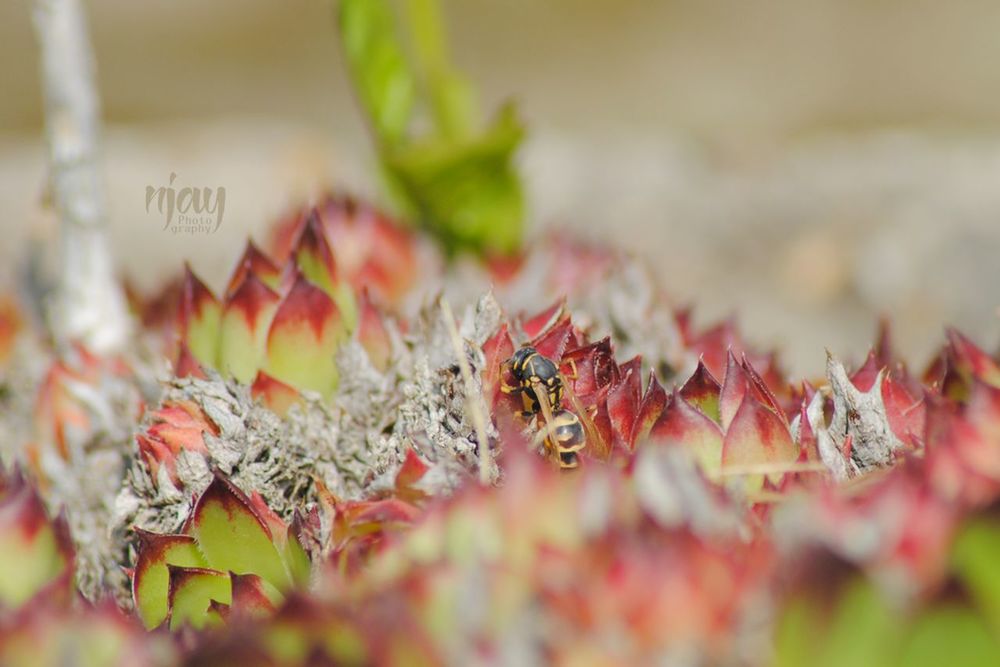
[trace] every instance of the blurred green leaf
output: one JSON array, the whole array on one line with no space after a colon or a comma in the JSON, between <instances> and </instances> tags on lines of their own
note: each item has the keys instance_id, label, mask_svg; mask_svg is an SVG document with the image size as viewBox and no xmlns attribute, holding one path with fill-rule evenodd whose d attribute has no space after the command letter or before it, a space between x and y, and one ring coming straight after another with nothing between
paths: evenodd
<instances>
[{"instance_id":1,"label":"blurred green leaf","mask_svg":"<svg viewBox=\"0 0 1000 667\"><path fill-rule=\"evenodd\" d=\"M490 128L480 135L459 143L430 142L417 144L387 156L386 167L397 186L413 204L415 210L429 228L442 239L448 251L471 250L506 254L516 250L521 240L524 200L519 178L511 163L514 151L523 136L523 130L511 107L505 107Z\"/></svg>"},{"instance_id":2,"label":"blurred green leaf","mask_svg":"<svg viewBox=\"0 0 1000 667\"><path fill-rule=\"evenodd\" d=\"M387 0L341 0L340 25L348 61L363 106L375 132L384 175L393 194L399 199L402 208L440 241L450 255L463 250L481 254L511 254L520 247L523 233L524 195L513 156L525 133L511 106L504 107L483 131L474 131L476 107L470 86L450 64L437 0L408 0L407 15L414 59L409 64ZM415 137L408 132L417 101L429 112L434 127L423 136Z\"/></svg>"},{"instance_id":3,"label":"blurred green leaf","mask_svg":"<svg viewBox=\"0 0 1000 667\"><path fill-rule=\"evenodd\" d=\"M412 115L416 96L416 85L414 75L407 62L388 3L383 0L341 0L339 22L345 53L358 95L378 139L388 145L394 145L403 140Z\"/></svg>"},{"instance_id":4,"label":"blurred green leaf","mask_svg":"<svg viewBox=\"0 0 1000 667\"><path fill-rule=\"evenodd\" d=\"M988 667L997 665L1000 658L1000 647L984 622L973 610L954 606L947 606L928 610L915 620L910 633L902 645L899 663L900 667L939 667L943 665L960 665L964 667Z\"/></svg>"},{"instance_id":5,"label":"blurred green leaf","mask_svg":"<svg viewBox=\"0 0 1000 667\"><path fill-rule=\"evenodd\" d=\"M452 141L458 140L471 134L478 111L471 86L460 74L451 67L440 8L438 0L407 0L407 15L411 28L415 63L433 115L436 131L439 138Z\"/></svg>"},{"instance_id":6,"label":"blurred green leaf","mask_svg":"<svg viewBox=\"0 0 1000 667\"><path fill-rule=\"evenodd\" d=\"M883 667L891 664L901 629L899 622L871 584L859 578L846 587L833 611L826 614L820 607L821 602L805 596L795 598L787 605L779 623L775 649L774 667L797 667L803 665L818 667Z\"/></svg>"},{"instance_id":7,"label":"blurred green leaf","mask_svg":"<svg viewBox=\"0 0 1000 667\"><path fill-rule=\"evenodd\" d=\"M995 631L1000 632L1000 523L994 520L979 519L970 522L964 527L955 542L952 553L952 562L955 573L962 580L972 597L991 623Z\"/></svg>"}]
</instances>

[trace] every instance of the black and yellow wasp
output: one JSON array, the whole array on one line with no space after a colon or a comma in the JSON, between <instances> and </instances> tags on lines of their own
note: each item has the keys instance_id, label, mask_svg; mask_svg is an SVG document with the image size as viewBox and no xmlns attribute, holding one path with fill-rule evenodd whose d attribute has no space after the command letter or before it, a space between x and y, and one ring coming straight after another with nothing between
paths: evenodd
<instances>
[{"instance_id":1,"label":"black and yellow wasp","mask_svg":"<svg viewBox=\"0 0 1000 667\"><path fill-rule=\"evenodd\" d=\"M580 466L579 453L586 445L586 439L583 425L577 415L569 410L562 409L553 413L551 422L543 427L547 432L544 440L546 452L552 459L556 461L561 469L571 469Z\"/></svg>"},{"instance_id":2,"label":"black and yellow wasp","mask_svg":"<svg viewBox=\"0 0 1000 667\"><path fill-rule=\"evenodd\" d=\"M533 346L523 346L517 350L508 361L517 386L502 384L501 388L505 393L520 394L524 409L518 413L523 417L532 417L541 412L549 412L544 429L544 444L546 452L563 470L579 467L579 453L587 444L583 425L575 413L562 408L564 390L562 377L556 363L539 353ZM543 411L539 397L535 390L544 390L544 396L548 405L548 411Z\"/></svg>"},{"instance_id":3,"label":"black and yellow wasp","mask_svg":"<svg viewBox=\"0 0 1000 667\"><path fill-rule=\"evenodd\" d=\"M512 375L518 384L514 386L503 384L500 388L506 393L516 393L521 395L524 407L523 416L537 415L541 408L538 397L535 392L537 386L545 389L550 408L555 411L560 409L563 392L563 386L558 366L550 359L538 353L534 347L525 346L518 349L509 360Z\"/></svg>"}]
</instances>

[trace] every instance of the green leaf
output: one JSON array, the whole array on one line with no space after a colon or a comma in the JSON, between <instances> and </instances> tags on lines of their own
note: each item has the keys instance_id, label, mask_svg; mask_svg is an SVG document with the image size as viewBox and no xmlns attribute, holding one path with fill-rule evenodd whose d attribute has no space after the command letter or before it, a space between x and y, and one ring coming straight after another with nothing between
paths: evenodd
<instances>
[{"instance_id":1,"label":"green leaf","mask_svg":"<svg viewBox=\"0 0 1000 667\"><path fill-rule=\"evenodd\" d=\"M482 135L457 143L425 142L386 155L386 167L397 188L408 198L424 225L440 237L448 251L470 250L476 252L507 254L515 251L520 244L524 211L524 197L520 181L513 165L513 153L523 137L523 129L512 107L504 108L490 128Z\"/></svg>"},{"instance_id":2,"label":"green leaf","mask_svg":"<svg viewBox=\"0 0 1000 667\"><path fill-rule=\"evenodd\" d=\"M292 582L264 521L254 512L248 500L242 492L218 474L198 501L192 513L189 529L210 567L224 572L229 571L239 574L257 574L280 591L288 590Z\"/></svg>"},{"instance_id":3,"label":"green leaf","mask_svg":"<svg viewBox=\"0 0 1000 667\"><path fill-rule=\"evenodd\" d=\"M797 597L787 605L779 623L775 646L774 667L796 667L803 665L818 667L883 667L892 663L899 632L899 621L873 587L862 579L857 579L845 588L831 617L827 617L822 610L823 603L808 597Z\"/></svg>"},{"instance_id":4,"label":"green leaf","mask_svg":"<svg viewBox=\"0 0 1000 667\"><path fill-rule=\"evenodd\" d=\"M339 22L346 59L359 96L379 141L390 146L398 144L404 137L412 115L416 96L415 78L408 65L389 5L385 0L341 0Z\"/></svg>"},{"instance_id":5,"label":"green leaf","mask_svg":"<svg viewBox=\"0 0 1000 667\"><path fill-rule=\"evenodd\" d=\"M190 568L204 568L207 564L195 544L194 538L187 535L159 535L137 530L140 541L135 571L132 581L132 593L138 615L147 629L158 627L168 617L170 576L168 566L176 566Z\"/></svg>"},{"instance_id":6,"label":"green leaf","mask_svg":"<svg viewBox=\"0 0 1000 667\"><path fill-rule=\"evenodd\" d=\"M3 529L0 533L0 604L15 608L28 601L48 583L53 581L66 569L67 561L59 547L55 530L45 520L45 515L38 505L39 526L32 531L19 526L0 519L0 525Z\"/></svg>"},{"instance_id":7,"label":"green leaf","mask_svg":"<svg viewBox=\"0 0 1000 667\"><path fill-rule=\"evenodd\" d=\"M437 137L451 141L458 140L472 133L474 121L478 114L472 89L466 80L451 67L439 0L407 0L406 5L412 40L415 64L429 100Z\"/></svg>"},{"instance_id":8,"label":"green leaf","mask_svg":"<svg viewBox=\"0 0 1000 667\"><path fill-rule=\"evenodd\" d=\"M1000 647L986 623L970 609L954 606L926 610L914 623L911 632L902 645L901 658L898 664L902 667L938 667L942 665L960 665L964 667L989 667L997 665Z\"/></svg>"},{"instance_id":9,"label":"green leaf","mask_svg":"<svg viewBox=\"0 0 1000 667\"><path fill-rule=\"evenodd\" d=\"M382 172L401 209L439 239L450 255L464 250L480 254L511 254L520 248L523 233L524 193L512 157L523 136L523 129L510 107L503 108L491 125L478 134L474 130L477 112L471 88L449 62L437 0L407 0L414 66L409 66L387 0L341 0L340 25L347 61L362 105L369 118L378 145ZM407 133L418 101L431 112L434 128L423 137L414 137ZM418 100L418 79L424 97Z\"/></svg>"},{"instance_id":10,"label":"green leaf","mask_svg":"<svg viewBox=\"0 0 1000 667\"><path fill-rule=\"evenodd\" d=\"M306 389L318 392L327 398L337 386L339 374L335 358L336 350L347 334L340 311L333 300L321 289L313 285L300 275L275 314L266 345L268 374L282 382L301 390Z\"/></svg>"},{"instance_id":11,"label":"green leaf","mask_svg":"<svg viewBox=\"0 0 1000 667\"><path fill-rule=\"evenodd\" d=\"M969 522L962 530L954 544L952 554L952 563L956 574L964 583L979 607L990 621L995 631L1000 632L1000 552L1000 526L997 521L986 519L977 519Z\"/></svg>"},{"instance_id":12,"label":"green leaf","mask_svg":"<svg viewBox=\"0 0 1000 667\"><path fill-rule=\"evenodd\" d=\"M170 630L177 630L187 625L197 630L209 626L216 626L222 623L223 619L212 607L212 601L226 606L231 603L231 584L229 575L212 569L178 567L168 566L170 583L169 598L171 612L170 617Z\"/></svg>"},{"instance_id":13,"label":"green leaf","mask_svg":"<svg viewBox=\"0 0 1000 667\"><path fill-rule=\"evenodd\" d=\"M299 586L307 586L311 578L311 561L297 538L293 535L289 533L283 552L283 558L289 572L294 583Z\"/></svg>"}]
</instances>

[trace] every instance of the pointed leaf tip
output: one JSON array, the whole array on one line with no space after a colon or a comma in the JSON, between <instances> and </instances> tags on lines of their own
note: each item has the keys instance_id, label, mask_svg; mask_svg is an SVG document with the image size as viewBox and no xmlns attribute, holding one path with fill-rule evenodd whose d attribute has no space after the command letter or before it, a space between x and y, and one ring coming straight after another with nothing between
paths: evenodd
<instances>
[{"instance_id":1,"label":"pointed leaf tip","mask_svg":"<svg viewBox=\"0 0 1000 667\"><path fill-rule=\"evenodd\" d=\"M720 412L720 395L722 391L722 387L707 367L703 358L699 358L698 366L692 375L681 388L679 394L690 404L696 407L717 423L721 423Z\"/></svg>"},{"instance_id":2,"label":"pointed leaf tip","mask_svg":"<svg viewBox=\"0 0 1000 667\"><path fill-rule=\"evenodd\" d=\"M327 294L300 275L276 312L267 340L267 369L270 375L294 387L318 392L327 397L336 387L338 376L335 353L345 335L339 309Z\"/></svg>"},{"instance_id":3,"label":"pointed leaf tip","mask_svg":"<svg viewBox=\"0 0 1000 667\"><path fill-rule=\"evenodd\" d=\"M229 299L239 288L248 276L252 275L272 289L277 288L281 281L282 271L273 261L255 245L252 239L248 239L244 252L233 271L227 286L226 294Z\"/></svg>"}]
</instances>

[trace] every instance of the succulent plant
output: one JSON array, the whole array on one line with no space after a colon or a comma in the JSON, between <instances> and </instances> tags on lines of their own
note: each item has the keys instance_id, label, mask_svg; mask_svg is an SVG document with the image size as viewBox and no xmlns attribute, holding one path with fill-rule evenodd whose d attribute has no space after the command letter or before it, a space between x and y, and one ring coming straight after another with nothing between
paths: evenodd
<instances>
[{"instance_id":1,"label":"succulent plant","mask_svg":"<svg viewBox=\"0 0 1000 667\"><path fill-rule=\"evenodd\" d=\"M277 262L250 244L220 301L189 270L178 296L181 330L175 374L149 402L134 439L111 436L90 398L113 378L135 389L142 366L76 349L39 379L35 443L24 457L41 482L37 493L15 473L0 483L0 554L11 563L0 581L0 662L53 664L62 654L30 651L30 643L66 645L97 664L432 664L469 662L638 664L651 663L786 665L803 663L909 665L936 652L944 637L960 637L965 662L989 664L1000 628L996 502L1000 497L1000 361L954 330L927 370L912 374L896 356L886 327L865 361L852 367L828 355L825 379L792 385L772 356L748 347L731 321L698 331L689 317L644 291L634 312L601 302L643 282L633 274L609 288L621 259L570 241L540 241L525 258L443 268L443 277L469 276L468 289L501 275L496 291L458 308L457 341L438 301L404 319L421 242L362 205L331 197L316 209L290 216L276 235ZM558 414L580 421L579 467L571 469L556 455L546 413L528 414L509 359L526 344L558 368ZM539 271L585 293L524 309L501 305ZM114 470L101 482L115 486L124 467L119 496L69 493L86 470ZM667 327L649 359L637 353L651 326ZM111 592L127 613L83 601L74 589L93 599ZM110 522L112 554L87 542ZM485 486L474 482L483 460L495 465ZM146 635L123 614L135 614L141 626L176 630ZM69 522L45 518L65 503ZM596 284L583 268L590 262L604 272ZM394 322L382 316L385 305L399 308ZM106 576L95 576L93 562L104 558Z\"/></svg>"},{"instance_id":2,"label":"succulent plant","mask_svg":"<svg viewBox=\"0 0 1000 667\"><path fill-rule=\"evenodd\" d=\"M187 626L197 629L222 622L230 615L257 615L272 612L292 587L307 585L310 577L309 559L298 540L285 523L269 509L259 494L247 496L220 474L196 501L181 534L154 534L139 530L140 545L132 580L132 593L137 613L147 628L157 627L168 620L172 630Z\"/></svg>"},{"instance_id":3,"label":"succulent plant","mask_svg":"<svg viewBox=\"0 0 1000 667\"><path fill-rule=\"evenodd\" d=\"M192 361L213 369L248 385L262 372L270 378L300 390L311 390L328 397L337 386L338 372L334 360L336 350L358 323L357 303L352 288L340 277L318 213L315 209L299 226L294 246L288 260L279 268L250 241L230 280L221 302L188 268L183 282L180 308L181 348L178 366L193 373Z\"/></svg>"},{"instance_id":4,"label":"succulent plant","mask_svg":"<svg viewBox=\"0 0 1000 667\"><path fill-rule=\"evenodd\" d=\"M42 501L34 487L27 481L18 469L10 473L0 470L0 616L19 609L37 597L66 602L72 597L74 551L65 517L50 521Z\"/></svg>"}]
</instances>

